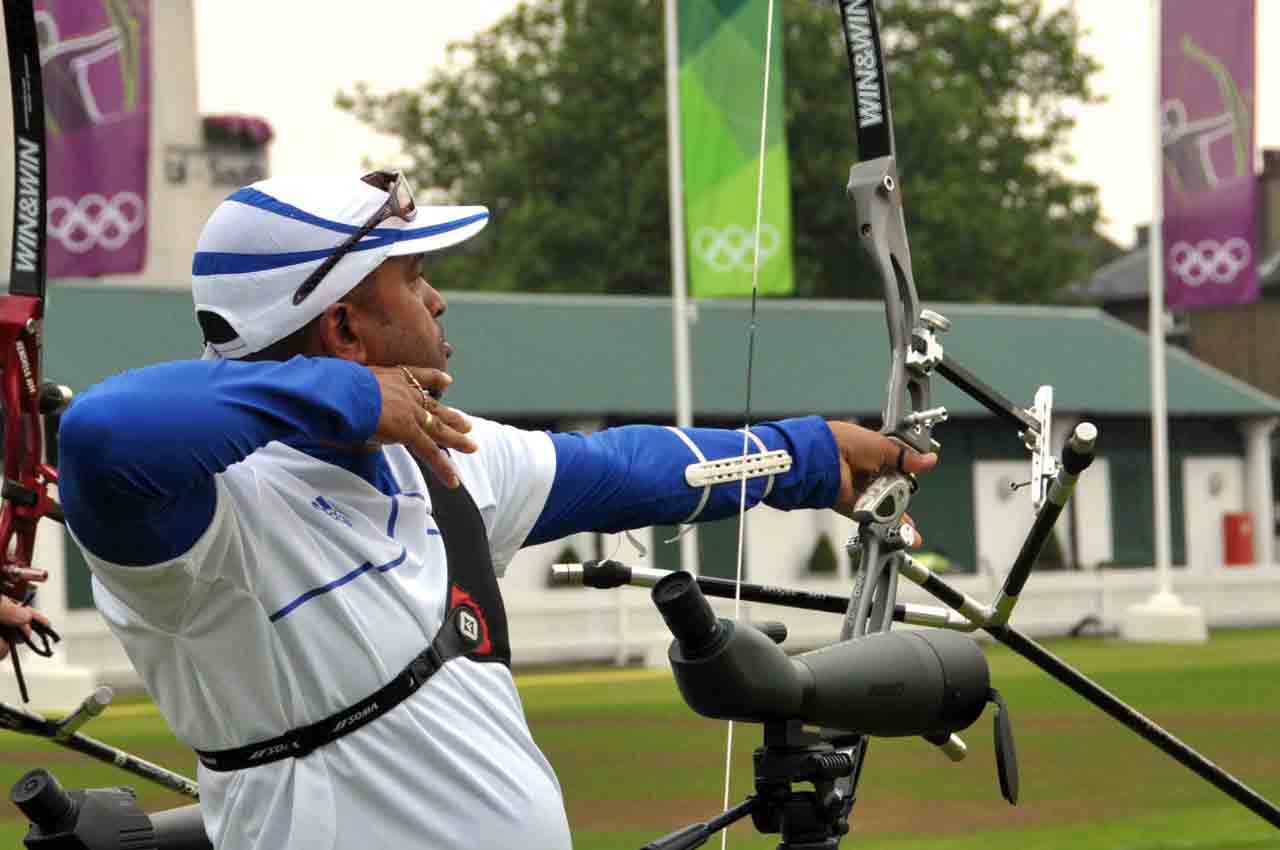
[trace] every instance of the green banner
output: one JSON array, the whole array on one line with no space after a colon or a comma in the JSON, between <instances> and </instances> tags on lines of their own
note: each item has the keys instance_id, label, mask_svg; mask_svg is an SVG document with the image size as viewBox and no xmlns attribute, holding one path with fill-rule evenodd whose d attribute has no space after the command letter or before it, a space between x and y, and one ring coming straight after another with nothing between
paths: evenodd
<instances>
[{"instance_id":1,"label":"green banner","mask_svg":"<svg viewBox=\"0 0 1280 850\"><path fill-rule=\"evenodd\" d=\"M749 296L755 250L755 226L768 0L679 0L680 90L686 229L690 291L694 297ZM776 3L771 55L765 171L759 255L759 292L763 295L786 295L793 291L789 170L785 136L782 3Z\"/></svg>"}]
</instances>

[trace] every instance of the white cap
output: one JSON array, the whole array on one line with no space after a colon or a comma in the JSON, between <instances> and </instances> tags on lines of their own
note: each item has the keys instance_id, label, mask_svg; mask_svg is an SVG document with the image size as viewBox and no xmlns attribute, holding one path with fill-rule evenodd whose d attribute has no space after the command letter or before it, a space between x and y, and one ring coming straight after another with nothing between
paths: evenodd
<instances>
[{"instance_id":1,"label":"white cap","mask_svg":"<svg viewBox=\"0 0 1280 850\"><path fill-rule=\"evenodd\" d=\"M388 257L436 251L459 243L478 233L488 221L489 211L483 206L420 206L412 223L391 217L379 225L338 261L312 293L295 306L292 296L305 279L386 203L389 194L355 177L288 177L263 180L234 192L215 209L200 235L192 267L194 310L218 314L238 334L232 340L206 343L205 357L238 358L256 352L302 328L349 292Z\"/></svg>"}]
</instances>

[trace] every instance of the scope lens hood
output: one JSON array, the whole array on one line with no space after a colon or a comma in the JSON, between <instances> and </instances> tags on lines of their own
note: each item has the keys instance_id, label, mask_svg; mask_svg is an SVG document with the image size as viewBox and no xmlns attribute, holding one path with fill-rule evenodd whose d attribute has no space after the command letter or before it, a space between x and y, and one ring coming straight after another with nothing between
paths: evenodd
<instances>
[{"instance_id":1,"label":"scope lens hood","mask_svg":"<svg viewBox=\"0 0 1280 850\"><path fill-rule=\"evenodd\" d=\"M942 630L922 630L915 633L923 638L936 655L944 678L944 698L939 712L940 732L954 732L968 728L980 717L986 707L990 686L989 669L985 655L974 640L964 635Z\"/></svg>"}]
</instances>

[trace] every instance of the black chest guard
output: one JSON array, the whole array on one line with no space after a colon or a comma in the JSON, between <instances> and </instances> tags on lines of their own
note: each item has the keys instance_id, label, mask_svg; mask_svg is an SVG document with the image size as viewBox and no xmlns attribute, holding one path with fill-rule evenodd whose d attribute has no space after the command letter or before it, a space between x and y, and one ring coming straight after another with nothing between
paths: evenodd
<instances>
[{"instance_id":1,"label":"black chest guard","mask_svg":"<svg viewBox=\"0 0 1280 850\"><path fill-rule=\"evenodd\" d=\"M464 655L476 661L501 663L510 667L510 647L506 612L491 559L487 534L480 511L464 485L451 490L444 486L427 467L419 464L431 499L433 512L446 551L449 592L444 626L435 641L441 641L453 621L460 645L449 657Z\"/></svg>"}]
</instances>

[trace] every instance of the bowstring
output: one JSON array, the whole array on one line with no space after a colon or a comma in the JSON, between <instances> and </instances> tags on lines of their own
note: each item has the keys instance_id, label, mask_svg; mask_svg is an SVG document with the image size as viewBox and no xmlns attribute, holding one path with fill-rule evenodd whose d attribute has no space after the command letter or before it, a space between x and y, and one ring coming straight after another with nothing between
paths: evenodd
<instances>
[{"instance_id":1,"label":"bowstring","mask_svg":"<svg viewBox=\"0 0 1280 850\"><path fill-rule=\"evenodd\" d=\"M742 457L746 460L750 453L750 440L753 364L756 331L764 182L768 126L768 111L774 14L774 0L767 0L766 29L755 217L753 237L753 256L750 312L749 316ZM741 592L745 547L747 479L744 475L740 489L738 535L735 573L734 618L735 622L741 618ZM723 809L729 809L734 724L731 719L727 725ZM728 830L721 831L721 850L727 847Z\"/></svg>"}]
</instances>

